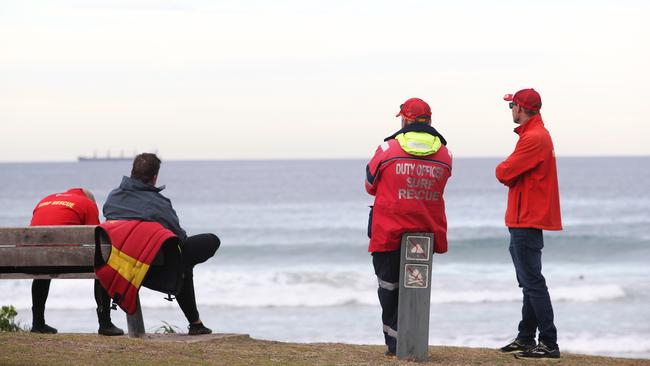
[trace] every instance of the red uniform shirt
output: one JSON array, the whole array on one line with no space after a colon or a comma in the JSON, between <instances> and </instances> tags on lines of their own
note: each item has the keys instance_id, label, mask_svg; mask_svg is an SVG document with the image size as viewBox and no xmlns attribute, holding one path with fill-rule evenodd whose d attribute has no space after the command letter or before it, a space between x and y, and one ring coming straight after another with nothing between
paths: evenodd
<instances>
[{"instance_id":1,"label":"red uniform shirt","mask_svg":"<svg viewBox=\"0 0 650 366\"><path fill-rule=\"evenodd\" d=\"M515 132L520 136L513 153L496 167L496 177L500 182L509 187L507 210L505 216L505 225L510 228L536 228L546 230L562 230L559 191L555 155L551 136L544 126L541 116L539 114L534 116L523 125L516 128Z\"/></svg>"},{"instance_id":2,"label":"red uniform shirt","mask_svg":"<svg viewBox=\"0 0 650 366\"><path fill-rule=\"evenodd\" d=\"M99 216L96 204L84 194L83 190L79 188L73 188L65 192L53 194L46 197L38 203L34 209L30 226L65 225L99 225Z\"/></svg>"}]
</instances>

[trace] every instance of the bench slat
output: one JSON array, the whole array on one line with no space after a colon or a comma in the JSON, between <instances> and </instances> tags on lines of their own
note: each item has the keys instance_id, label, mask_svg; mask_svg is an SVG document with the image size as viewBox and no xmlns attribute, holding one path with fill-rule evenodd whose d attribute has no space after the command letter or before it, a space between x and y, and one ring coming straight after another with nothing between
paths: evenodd
<instances>
[{"instance_id":1,"label":"bench slat","mask_svg":"<svg viewBox=\"0 0 650 366\"><path fill-rule=\"evenodd\" d=\"M0 228L0 267L88 267L91 273L94 262L95 225L80 225L76 226L43 226ZM111 248L106 239L102 238L103 245L101 246L103 258L107 259L110 253ZM4 268L9 272L17 272L8 268Z\"/></svg>"},{"instance_id":2,"label":"bench slat","mask_svg":"<svg viewBox=\"0 0 650 366\"><path fill-rule=\"evenodd\" d=\"M47 274L41 274L19 273L0 273L0 279L95 279L96 277L94 273L89 272L85 273L69 273Z\"/></svg>"},{"instance_id":3,"label":"bench slat","mask_svg":"<svg viewBox=\"0 0 650 366\"><path fill-rule=\"evenodd\" d=\"M31 246L29 247L0 247L0 267L53 267L82 266L93 267L95 248L86 246L80 247L75 247L65 246L61 247L51 246ZM111 249L111 245L101 245L103 255L106 259L110 253Z\"/></svg>"},{"instance_id":4,"label":"bench slat","mask_svg":"<svg viewBox=\"0 0 650 366\"><path fill-rule=\"evenodd\" d=\"M94 232L97 225L71 225L69 226L42 226L20 227L0 228L0 245L6 245L10 244L17 245L23 245L36 244L40 245L47 244L94 244Z\"/></svg>"}]
</instances>

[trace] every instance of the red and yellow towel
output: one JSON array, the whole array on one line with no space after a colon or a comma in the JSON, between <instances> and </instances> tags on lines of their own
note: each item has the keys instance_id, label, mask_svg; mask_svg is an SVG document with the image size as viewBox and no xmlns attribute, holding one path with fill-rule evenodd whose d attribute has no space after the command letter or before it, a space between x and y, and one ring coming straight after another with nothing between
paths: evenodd
<instances>
[{"instance_id":1,"label":"red and yellow towel","mask_svg":"<svg viewBox=\"0 0 650 366\"><path fill-rule=\"evenodd\" d=\"M153 222L122 220L109 220L96 228L105 232L110 240L112 248L108 261L95 264L95 272L100 282L114 301L128 314L132 314L136 311L138 291L153 261L163 244L169 239L176 237L173 233L158 223Z\"/></svg>"}]
</instances>

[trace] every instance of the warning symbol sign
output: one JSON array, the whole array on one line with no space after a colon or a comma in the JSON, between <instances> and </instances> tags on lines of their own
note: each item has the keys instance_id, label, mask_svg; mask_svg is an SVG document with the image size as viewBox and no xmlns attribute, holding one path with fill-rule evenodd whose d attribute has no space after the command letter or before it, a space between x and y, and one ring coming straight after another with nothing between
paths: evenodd
<instances>
[{"instance_id":1,"label":"warning symbol sign","mask_svg":"<svg viewBox=\"0 0 650 366\"><path fill-rule=\"evenodd\" d=\"M421 236L407 236L406 241L407 246L406 251L406 260L429 261L429 256L431 244L431 241L429 237Z\"/></svg>"},{"instance_id":2,"label":"warning symbol sign","mask_svg":"<svg viewBox=\"0 0 650 366\"><path fill-rule=\"evenodd\" d=\"M408 288L428 288L428 265L420 264L405 264L404 281L404 286Z\"/></svg>"}]
</instances>

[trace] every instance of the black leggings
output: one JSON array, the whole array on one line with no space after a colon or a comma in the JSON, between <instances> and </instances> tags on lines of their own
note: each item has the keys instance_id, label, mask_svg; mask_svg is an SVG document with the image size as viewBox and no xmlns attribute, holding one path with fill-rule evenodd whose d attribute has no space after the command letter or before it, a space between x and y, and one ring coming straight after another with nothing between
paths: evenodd
<instances>
[{"instance_id":1,"label":"black leggings","mask_svg":"<svg viewBox=\"0 0 650 366\"><path fill-rule=\"evenodd\" d=\"M203 263L214 255L220 245L220 240L215 234L199 234L189 237L181 243L182 253L182 257L184 272L184 278L181 291L176 297L178 303L189 323L194 323L200 319L196 303L193 280L193 269L196 264Z\"/></svg>"},{"instance_id":2,"label":"black leggings","mask_svg":"<svg viewBox=\"0 0 650 366\"><path fill-rule=\"evenodd\" d=\"M31 292L32 292L32 305L33 325L38 326L42 326L45 324L44 315L45 305L49 292L51 280L47 279L38 279L33 280ZM98 280L94 280L94 294L97 307L98 318L100 325L107 322L110 323L110 310L111 300L109 295L103 288Z\"/></svg>"}]
</instances>

